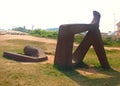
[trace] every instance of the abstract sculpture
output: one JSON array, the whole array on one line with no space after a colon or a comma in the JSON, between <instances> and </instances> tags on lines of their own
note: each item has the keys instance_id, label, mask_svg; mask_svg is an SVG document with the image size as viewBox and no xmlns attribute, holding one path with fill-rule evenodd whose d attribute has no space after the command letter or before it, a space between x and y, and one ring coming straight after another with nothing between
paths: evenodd
<instances>
[{"instance_id":1,"label":"abstract sculpture","mask_svg":"<svg viewBox=\"0 0 120 86\"><path fill-rule=\"evenodd\" d=\"M33 47L28 45L26 46L25 46L23 50L24 50L24 54L30 56L36 57L37 58L46 57L46 56L44 52L41 48Z\"/></svg>"},{"instance_id":2,"label":"abstract sculpture","mask_svg":"<svg viewBox=\"0 0 120 86\"><path fill-rule=\"evenodd\" d=\"M7 52L6 50L3 54L3 56L9 59L12 59L17 61L28 62L40 62L48 60L48 58L43 51L39 48L29 46L25 46L24 49L24 54L17 53L11 52Z\"/></svg>"},{"instance_id":3,"label":"abstract sculpture","mask_svg":"<svg viewBox=\"0 0 120 86\"><path fill-rule=\"evenodd\" d=\"M61 25L59 29L59 31L57 43L55 55L54 64L64 67L70 67L74 64L72 64L72 59L74 60L76 64L78 64L82 62L84 58L84 57L91 45L93 45L93 47L96 53L102 67L105 68L110 68L109 63L108 63L106 55L102 41L102 40L99 28L100 14L99 12L95 11L93 11L93 19L91 23L89 24L71 24ZM85 31L88 31L86 35L78 47L72 55L73 44L74 36L76 33L80 33Z\"/></svg>"}]
</instances>

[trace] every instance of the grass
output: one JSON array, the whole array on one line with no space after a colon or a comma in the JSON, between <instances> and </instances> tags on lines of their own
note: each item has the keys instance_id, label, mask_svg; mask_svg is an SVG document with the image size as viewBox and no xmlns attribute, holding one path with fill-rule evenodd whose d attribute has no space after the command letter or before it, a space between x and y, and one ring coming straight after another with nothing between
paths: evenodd
<instances>
[{"instance_id":1,"label":"grass","mask_svg":"<svg viewBox=\"0 0 120 86\"><path fill-rule=\"evenodd\" d=\"M35 46L41 48L45 51L46 54L54 55L56 45L55 44L45 43L35 41L19 40L15 39L11 40L1 41L0 56L0 86L120 86L120 54L118 50L106 50L108 60L113 69L107 70L101 68L99 62L95 53L93 49L90 49L86 55L84 61L85 63L89 65L94 65L86 68L83 68L67 70L60 70L60 69L55 67L51 64L48 63L44 64L39 63L41 62L33 63L27 63L19 62L12 60L4 58L2 55L4 51L10 51L19 53L23 53L23 49L25 45Z\"/></svg>"},{"instance_id":2,"label":"grass","mask_svg":"<svg viewBox=\"0 0 120 86\"><path fill-rule=\"evenodd\" d=\"M10 49L7 51L15 51L21 53L23 53L23 49L26 45L30 45L31 46L40 48L46 51L45 52L45 53L50 54L54 54L55 50L55 44L52 44L48 43L50 44L47 43L35 41L22 40L18 39L14 39L12 40L6 40L5 42L9 43L8 44L4 46L5 50ZM9 47L7 46L10 45ZM49 45L49 46L48 47L48 45ZM52 50L51 51L51 49L52 49Z\"/></svg>"}]
</instances>

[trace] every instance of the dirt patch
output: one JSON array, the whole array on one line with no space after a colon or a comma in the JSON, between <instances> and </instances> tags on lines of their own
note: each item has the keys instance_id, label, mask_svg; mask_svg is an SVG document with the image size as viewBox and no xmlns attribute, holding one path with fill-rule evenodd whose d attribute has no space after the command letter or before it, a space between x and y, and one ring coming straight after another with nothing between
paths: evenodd
<instances>
[{"instance_id":1,"label":"dirt patch","mask_svg":"<svg viewBox=\"0 0 120 86\"><path fill-rule=\"evenodd\" d=\"M10 39L17 39L28 40L41 42L50 43L56 44L58 42L56 40L52 39L45 38L35 37L28 35L0 35L0 41L2 41ZM48 60L40 63L44 63L42 64L47 63L53 64L54 62L54 56L52 55L46 55L48 56ZM105 47L106 50L120 50L120 48L118 47ZM78 44L73 44L76 46L78 46Z\"/></svg>"},{"instance_id":2,"label":"dirt patch","mask_svg":"<svg viewBox=\"0 0 120 86\"><path fill-rule=\"evenodd\" d=\"M51 43L56 43L57 41L53 39L44 38L36 37L28 35L0 35L0 41L2 41L10 39L19 39L26 40L37 41Z\"/></svg>"},{"instance_id":3,"label":"dirt patch","mask_svg":"<svg viewBox=\"0 0 120 86\"><path fill-rule=\"evenodd\" d=\"M15 39L19 39L26 40L35 41L49 43L56 44L57 41L53 39L44 38L36 37L28 35L0 35L0 41L10 40ZM46 55L48 56L48 60L40 63L44 64L47 63L53 64L54 58L54 56L52 55ZM30 64L34 64L32 63L27 63ZM24 64L24 62L21 63ZM25 63L26 65L26 62Z\"/></svg>"}]
</instances>

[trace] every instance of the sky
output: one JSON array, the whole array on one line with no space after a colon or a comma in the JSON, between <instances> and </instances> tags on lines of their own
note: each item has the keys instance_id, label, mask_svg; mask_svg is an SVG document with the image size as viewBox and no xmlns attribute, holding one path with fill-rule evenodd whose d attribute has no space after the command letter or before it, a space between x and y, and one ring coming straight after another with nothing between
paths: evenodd
<instances>
[{"instance_id":1,"label":"sky","mask_svg":"<svg viewBox=\"0 0 120 86\"><path fill-rule=\"evenodd\" d=\"M119 0L0 0L0 29L10 29L16 27L22 26L26 26L27 29L32 29L32 28L34 25L34 29L40 28L42 29L58 27L62 24L66 24L83 23L88 24L92 21L93 15L92 11L93 12L95 10L99 12L100 12L101 16L100 25L100 30L103 32L113 31L116 30L116 25L114 25L120 21L120 6Z\"/></svg>"}]
</instances>

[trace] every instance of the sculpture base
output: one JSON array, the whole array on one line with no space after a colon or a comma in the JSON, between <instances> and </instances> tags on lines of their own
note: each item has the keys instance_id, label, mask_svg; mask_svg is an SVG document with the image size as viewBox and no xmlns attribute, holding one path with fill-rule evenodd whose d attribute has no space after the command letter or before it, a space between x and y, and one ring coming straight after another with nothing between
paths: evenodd
<instances>
[{"instance_id":1,"label":"sculpture base","mask_svg":"<svg viewBox=\"0 0 120 86\"><path fill-rule=\"evenodd\" d=\"M28 62L40 62L48 60L48 59L47 55L46 57L41 57L37 58L35 57L29 56L22 54L15 53L11 52L4 52L3 55L3 57L5 57L9 59L12 59L17 61Z\"/></svg>"}]
</instances>

